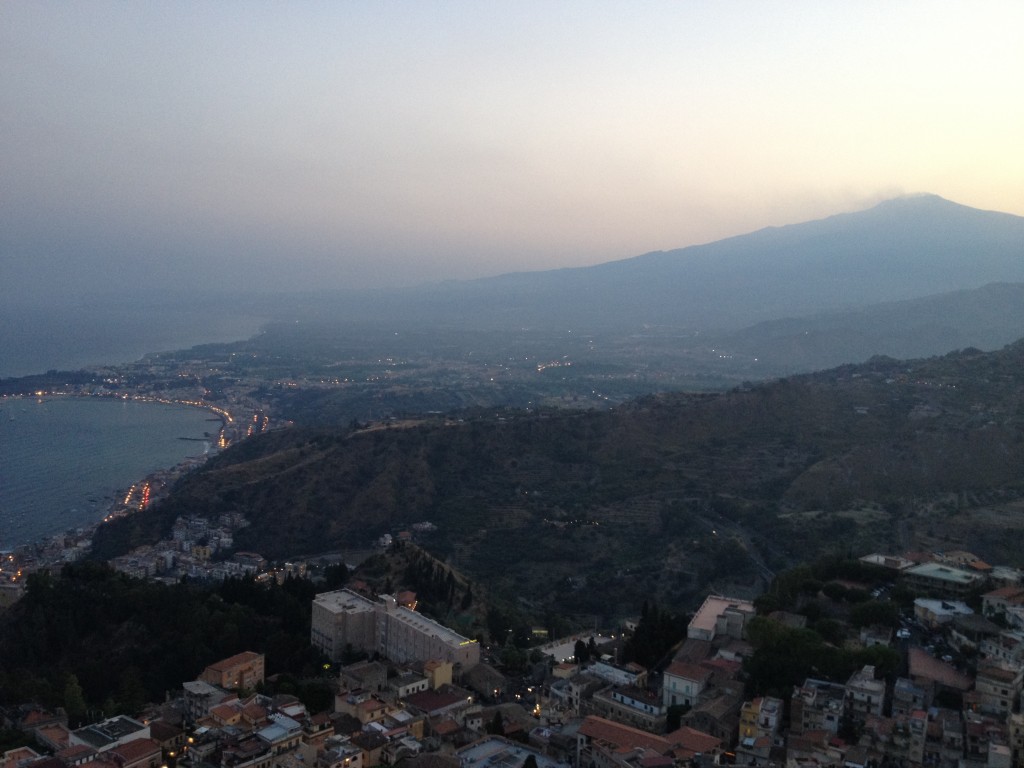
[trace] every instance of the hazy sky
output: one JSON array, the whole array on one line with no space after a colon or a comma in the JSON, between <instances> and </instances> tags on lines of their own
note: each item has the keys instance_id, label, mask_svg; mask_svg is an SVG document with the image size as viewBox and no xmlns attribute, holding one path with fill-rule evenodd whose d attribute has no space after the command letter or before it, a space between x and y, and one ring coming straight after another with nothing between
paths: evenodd
<instances>
[{"instance_id":1,"label":"hazy sky","mask_svg":"<svg viewBox=\"0 0 1024 768\"><path fill-rule=\"evenodd\" d=\"M0 6L0 301L109 289L220 287L254 288L363 287L596 263L852 210L898 194L928 191L968 205L1024 215L1024 2L808 1L754 2L427 2L61 2L6 0Z\"/></svg>"}]
</instances>

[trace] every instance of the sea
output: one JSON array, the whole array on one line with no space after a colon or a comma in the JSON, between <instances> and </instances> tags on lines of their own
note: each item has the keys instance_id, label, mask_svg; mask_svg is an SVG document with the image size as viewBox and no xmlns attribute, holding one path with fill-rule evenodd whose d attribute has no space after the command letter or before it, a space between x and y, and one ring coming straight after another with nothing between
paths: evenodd
<instances>
[{"instance_id":1,"label":"sea","mask_svg":"<svg viewBox=\"0 0 1024 768\"><path fill-rule=\"evenodd\" d=\"M120 364L136 361L148 353L187 349L197 345L246 339L257 333L267 318L254 312L208 312L190 308L165 308L115 307L64 307L52 309L0 307L0 378L19 377L55 370L76 370L83 367Z\"/></svg>"},{"instance_id":2,"label":"sea","mask_svg":"<svg viewBox=\"0 0 1024 768\"><path fill-rule=\"evenodd\" d=\"M212 449L219 426L210 412L199 408L147 402L68 396L61 397L0 399L0 552L101 521L118 494L154 471L167 468ZM212 318L196 311L150 312L105 310L101 312L0 312L0 378L19 377L52 369L71 370L90 365L118 364L137 360L146 353L190 348L198 344L234 341L250 337L258 331L263 319L252 315L224 315Z\"/></svg>"},{"instance_id":3,"label":"sea","mask_svg":"<svg viewBox=\"0 0 1024 768\"><path fill-rule=\"evenodd\" d=\"M203 455L214 446L220 423L208 410L194 407L80 396L62 396L42 398L7 398L0 402L0 550L12 549L64 531L87 527L100 521L119 495L154 470L172 467L188 457Z\"/></svg>"}]
</instances>

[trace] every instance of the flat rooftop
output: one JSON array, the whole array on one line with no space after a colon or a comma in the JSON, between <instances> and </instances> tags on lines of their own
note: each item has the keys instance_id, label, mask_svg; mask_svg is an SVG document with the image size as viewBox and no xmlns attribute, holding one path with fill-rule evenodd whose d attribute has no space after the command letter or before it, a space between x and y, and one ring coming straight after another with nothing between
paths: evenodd
<instances>
[{"instance_id":1,"label":"flat rooftop","mask_svg":"<svg viewBox=\"0 0 1024 768\"><path fill-rule=\"evenodd\" d=\"M933 579L961 585L968 585L981 579L979 574L966 571L937 563L925 563L909 568L903 572L907 575Z\"/></svg>"},{"instance_id":2,"label":"flat rooftop","mask_svg":"<svg viewBox=\"0 0 1024 768\"><path fill-rule=\"evenodd\" d=\"M709 631L716 629L717 620L727 609L733 608L742 612L753 614L757 612L752 602L746 600L714 595L709 595L693 617L689 627Z\"/></svg>"},{"instance_id":3,"label":"flat rooftop","mask_svg":"<svg viewBox=\"0 0 1024 768\"><path fill-rule=\"evenodd\" d=\"M402 607L397 607L393 614L399 621L416 629L424 634L436 637L450 645L461 645L475 642L442 625L437 622L409 609Z\"/></svg>"},{"instance_id":4,"label":"flat rooftop","mask_svg":"<svg viewBox=\"0 0 1024 768\"><path fill-rule=\"evenodd\" d=\"M75 736L84 742L99 750L129 735L145 730L146 726L136 720L123 716L119 716L102 722L84 727L74 731Z\"/></svg>"},{"instance_id":5,"label":"flat rooftop","mask_svg":"<svg viewBox=\"0 0 1024 768\"><path fill-rule=\"evenodd\" d=\"M531 753L535 758L539 768L564 768L566 764L558 762L540 752L528 748L524 745L510 742L500 737L491 737L458 750L456 756L464 768L475 768L480 765L489 768L520 768Z\"/></svg>"},{"instance_id":6,"label":"flat rooftop","mask_svg":"<svg viewBox=\"0 0 1024 768\"><path fill-rule=\"evenodd\" d=\"M313 603L319 605L333 613L351 613L374 612L376 603L354 592L345 589L317 594Z\"/></svg>"}]
</instances>

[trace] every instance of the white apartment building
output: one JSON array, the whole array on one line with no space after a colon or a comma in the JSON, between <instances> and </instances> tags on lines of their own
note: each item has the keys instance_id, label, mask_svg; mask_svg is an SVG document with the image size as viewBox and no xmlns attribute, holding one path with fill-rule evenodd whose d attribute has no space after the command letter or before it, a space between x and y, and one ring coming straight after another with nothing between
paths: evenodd
<instances>
[{"instance_id":1,"label":"white apartment building","mask_svg":"<svg viewBox=\"0 0 1024 768\"><path fill-rule=\"evenodd\" d=\"M346 646L371 653L377 650L376 631L376 603L346 589L318 594L312 602L311 644L334 661L342 659Z\"/></svg>"},{"instance_id":2,"label":"white apartment building","mask_svg":"<svg viewBox=\"0 0 1024 768\"><path fill-rule=\"evenodd\" d=\"M311 643L334 660L340 660L347 645L356 650L377 653L397 663L434 660L447 661L466 670L478 665L480 654L479 644L410 609L398 605L394 596L384 595L375 602L346 589L317 595L313 602L311 633Z\"/></svg>"}]
</instances>

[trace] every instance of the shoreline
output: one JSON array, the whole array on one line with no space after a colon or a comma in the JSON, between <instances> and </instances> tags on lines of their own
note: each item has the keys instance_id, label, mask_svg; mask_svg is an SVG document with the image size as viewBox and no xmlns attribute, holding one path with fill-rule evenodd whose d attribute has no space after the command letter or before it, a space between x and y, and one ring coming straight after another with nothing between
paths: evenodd
<instances>
[{"instance_id":1,"label":"shoreline","mask_svg":"<svg viewBox=\"0 0 1024 768\"><path fill-rule=\"evenodd\" d=\"M127 487L110 487L102 490L89 492L89 496L101 498L96 511L102 516L86 524L72 527L21 543L0 542L0 552L32 554L37 557L60 541L65 552L70 540L75 550L89 550L94 533L104 523L145 509L163 497L163 493L152 495L153 488L157 486L164 492L182 475L201 466L228 442L226 432L235 419L228 410L202 401L166 398L120 392L93 392L38 391L30 393L0 395L0 414L4 404L32 399L38 402L73 398L131 402L194 408L199 408L215 415L206 421L218 421L221 425L216 432L202 438L176 438L182 440L208 443L206 449L200 453L185 457L171 466L153 470ZM92 498L86 497L81 504L95 504Z\"/></svg>"}]
</instances>

